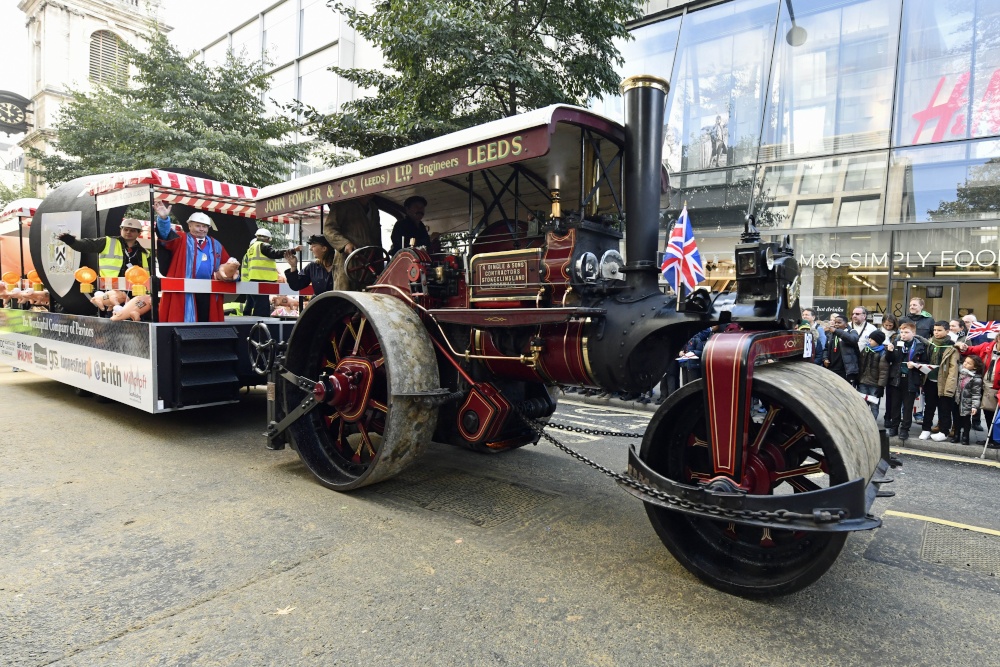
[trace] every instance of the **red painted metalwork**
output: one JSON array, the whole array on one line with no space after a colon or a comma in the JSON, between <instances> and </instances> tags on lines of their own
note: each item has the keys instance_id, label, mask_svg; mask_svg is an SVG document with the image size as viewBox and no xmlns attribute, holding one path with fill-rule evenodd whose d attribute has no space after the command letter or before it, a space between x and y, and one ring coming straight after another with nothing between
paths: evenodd
<instances>
[{"instance_id":1,"label":"red painted metalwork","mask_svg":"<svg viewBox=\"0 0 1000 667\"><path fill-rule=\"evenodd\" d=\"M751 406L752 376L754 366L771 360L804 355L806 337L800 332L772 331L724 333L713 335L709 340L702 357L705 388L706 413L714 474L727 477L738 483L742 483L748 452L747 437Z\"/></svg>"},{"instance_id":2,"label":"red painted metalwork","mask_svg":"<svg viewBox=\"0 0 1000 667\"><path fill-rule=\"evenodd\" d=\"M562 236L549 231L542 261L542 280L550 286L552 304L561 304L566 291L570 288L570 264L576 241L576 230L571 228Z\"/></svg>"},{"instance_id":3,"label":"red painted metalwork","mask_svg":"<svg viewBox=\"0 0 1000 667\"><path fill-rule=\"evenodd\" d=\"M489 442L498 436L511 410L511 405L495 387L488 383L478 383L472 387L468 397L457 412L457 426L463 437L470 442L486 441L488 447ZM462 418L468 410L474 412L478 417L478 428L474 433L469 431L464 427Z\"/></svg>"}]
</instances>

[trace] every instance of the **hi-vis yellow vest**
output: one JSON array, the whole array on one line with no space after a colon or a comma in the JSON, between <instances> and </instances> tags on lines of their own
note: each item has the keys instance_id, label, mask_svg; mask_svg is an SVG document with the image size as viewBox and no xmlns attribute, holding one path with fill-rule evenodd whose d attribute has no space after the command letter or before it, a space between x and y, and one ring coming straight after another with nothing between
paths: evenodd
<instances>
[{"instance_id":1,"label":"hi-vis yellow vest","mask_svg":"<svg viewBox=\"0 0 1000 667\"><path fill-rule=\"evenodd\" d=\"M106 237L106 242L104 248L99 255L99 273L100 277L119 277L124 261L124 250L123 241L116 237ZM140 253L140 261L142 268L148 270L148 259L146 253Z\"/></svg>"},{"instance_id":2,"label":"hi-vis yellow vest","mask_svg":"<svg viewBox=\"0 0 1000 667\"><path fill-rule=\"evenodd\" d=\"M275 282L278 278L275 260L266 257L261 250L264 242L255 240L248 249L243 259L241 273L241 281Z\"/></svg>"}]
</instances>

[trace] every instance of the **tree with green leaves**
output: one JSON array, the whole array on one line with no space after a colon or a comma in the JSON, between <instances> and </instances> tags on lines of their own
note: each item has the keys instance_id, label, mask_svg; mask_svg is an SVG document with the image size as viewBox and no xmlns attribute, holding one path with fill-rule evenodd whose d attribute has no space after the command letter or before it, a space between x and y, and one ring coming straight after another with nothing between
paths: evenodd
<instances>
[{"instance_id":1,"label":"tree with green leaves","mask_svg":"<svg viewBox=\"0 0 1000 667\"><path fill-rule=\"evenodd\" d=\"M34 189L27 184L23 184L15 187L10 187L0 181L0 208L15 200L23 198L30 198L36 196Z\"/></svg>"},{"instance_id":2,"label":"tree with green leaves","mask_svg":"<svg viewBox=\"0 0 1000 667\"><path fill-rule=\"evenodd\" d=\"M615 41L630 38L625 22L641 17L644 2L631 0L377 0L369 14L338 2L334 7L360 35L380 49L387 69L331 68L335 73L374 94L344 103L340 112L326 115L311 108L301 109L310 131L328 144L366 156L380 153L471 126L555 103L583 104L592 97L618 94L619 77L614 68L622 62Z\"/></svg>"},{"instance_id":3,"label":"tree with green leaves","mask_svg":"<svg viewBox=\"0 0 1000 667\"><path fill-rule=\"evenodd\" d=\"M85 175L148 168L178 168L198 170L220 180L260 187L286 179L295 161L304 158L309 146L294 143L292 135L297 126L285 116L268 114L263 98L270 82L262 62L249 62L230 53L224 64L212 68L198 61L185 59L163 34L155 33L147 37L148 49L128 49L128 60L135 76L125 85L96 86L92 92L73 91L55 126L59 136L52 146L59 152L46 156L36 149L28 152L41 178L54 185Z\"/></svg>"}]
</instances>

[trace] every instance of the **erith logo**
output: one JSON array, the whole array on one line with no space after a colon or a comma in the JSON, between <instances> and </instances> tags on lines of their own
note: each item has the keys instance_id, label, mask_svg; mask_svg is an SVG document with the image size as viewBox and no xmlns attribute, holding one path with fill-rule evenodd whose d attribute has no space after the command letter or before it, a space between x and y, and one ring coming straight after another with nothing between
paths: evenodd
<instances>
[{"instance_id":1,"label":"erith logo","mask_svg":"<svg viewBox=\"0 0 1000 667\"><path fill-rule=\"evenodd\" d=\"M94 362L93 367L93 376L95 380L118 387L122 387L123 381L122 374L118 366L113 364L107 364L103 362Z\"/></svg>"}]
</instances>

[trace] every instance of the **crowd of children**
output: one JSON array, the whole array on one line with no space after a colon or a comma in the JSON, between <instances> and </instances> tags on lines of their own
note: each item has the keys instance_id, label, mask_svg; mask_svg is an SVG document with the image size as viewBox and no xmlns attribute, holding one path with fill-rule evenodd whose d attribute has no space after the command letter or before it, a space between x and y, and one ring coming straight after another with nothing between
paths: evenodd
<instances>
[{"instance_id":1,"label":"crowd of children","mask_svg":"<svg viewBox=\"0 0 1000 667\"><path fill-rule=\"evenodd\" d=\"M848 327L842 316L834 315L825 329L826 346L817 345L817 361L853 383L877 420L884 397L884 425L889 436L907 440L914 420L914 406L920 396L923 400L918 439L970 444L971 433L982 412L986 419L987 440L974 443L997 449L1000 433L993 434L991 427L997 408L997 393L1000 388L1000 374L995 373L1000 354L992 337L977 345L970 345L963 320L937 321L925 329L930 336L919 335L918 329L929 324L927 314L921 311L915 319L909 318L900 321L892 315L885 316L879 329L870 328L866 336L859 321ZM803 327L817 328L812 320L803 321Z\"/></svg>"}]
</instances>

